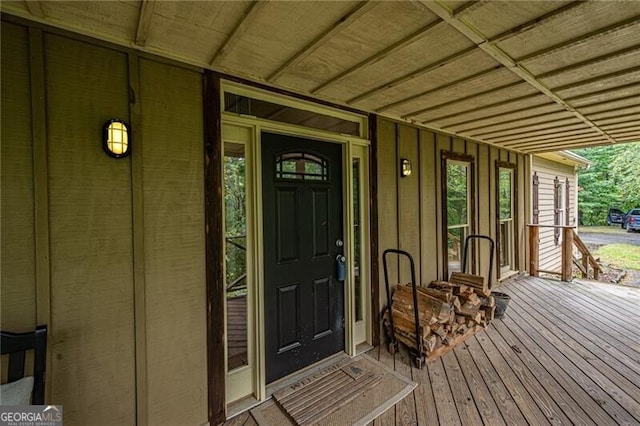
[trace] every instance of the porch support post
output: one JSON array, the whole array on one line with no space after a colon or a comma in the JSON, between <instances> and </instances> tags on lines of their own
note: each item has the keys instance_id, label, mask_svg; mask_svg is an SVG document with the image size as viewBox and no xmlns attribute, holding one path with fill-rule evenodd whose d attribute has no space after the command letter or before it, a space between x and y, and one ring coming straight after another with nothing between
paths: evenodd
<instances>
[{"instance_id":1,"label":"porch support post","mask_svg":"<svg viewBox=\"0 0 640 426\"><path fill-rule=\"evenodd\" d=\"M225 382L226 377L224 353L224 310L225 296L223 264L222 171L222 151L220 97L220 80L219 75L209 70L205 70L203 84L203 121L204 125L205 197L206 283L207 313L208 404L208 413L210 424L214 425L224 423L226 419L226 405Z\"/></svg>"},{"instance_id":2,"label":"porch support post","mask_svg":"<svg viewBox=\"0 0 640 426\"><path fill-rule=\"evenodd\" d=\"M573 246L573 229L569 227L562 228L563 233L562 250L562 263L561 280L567 282L571 281L572 277L573 267L572 263L573 259L573 254L572 250Z\"/></svg>"},{"instance_id":3,"label":"porch support post","mask_svg":"<svg viewBox=\"0 0 640 426\"><path fill-rule=\"evenodd\" d=\"M530 255L529 274L535 277L539 276L538 270L539 266L539 227L536 225L529 225L529 251Z\"/></svg>"}]
</instances>

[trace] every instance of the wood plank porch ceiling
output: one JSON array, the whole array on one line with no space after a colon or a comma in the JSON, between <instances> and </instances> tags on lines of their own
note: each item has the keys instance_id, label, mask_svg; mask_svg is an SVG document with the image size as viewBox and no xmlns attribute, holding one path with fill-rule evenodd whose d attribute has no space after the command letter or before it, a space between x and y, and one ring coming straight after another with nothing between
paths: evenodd
<instances>
[{"instance_id":1,"label":"wood plank porch ceiling","mask_svg":"<svg viewBox=\"0 0 640 426\"><path fill-rule=\"evenodd\" d=\"M3 0L2 11L98 38L348 106L523 152L540 152L640 140L640 39L640 1L595 2L571 1L401 1L385 2L347 1L335 2L313 1L286 2L274 1L80 1L64 2Z\"/></svg>"}]
</instances>

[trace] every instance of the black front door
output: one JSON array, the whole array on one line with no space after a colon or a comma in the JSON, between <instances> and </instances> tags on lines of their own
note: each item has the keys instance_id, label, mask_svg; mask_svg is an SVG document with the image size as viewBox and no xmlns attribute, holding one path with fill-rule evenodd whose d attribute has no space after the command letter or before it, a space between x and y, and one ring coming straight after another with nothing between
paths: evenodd
<instances>
[{"instance_id":1,"label":"black front door","mask_svg":"<svg viewBox=\"0 0 640 426\"><path fill-rule=\"evenodd\" d=\"M343 218L342 203L342 145L268 133L262 133L262 160L264 248L264 282L266 373L267 384L344 349L344 306L343 283L336 280L336 257L343 254L342 239Z\"/></svg>"}]
</instances>

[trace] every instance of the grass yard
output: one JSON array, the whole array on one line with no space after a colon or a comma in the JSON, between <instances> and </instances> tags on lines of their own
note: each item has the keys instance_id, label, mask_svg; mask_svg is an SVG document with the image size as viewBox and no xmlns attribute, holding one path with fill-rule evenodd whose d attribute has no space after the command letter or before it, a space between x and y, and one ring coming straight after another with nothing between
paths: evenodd
<instances>
[{"instance_id":1,"label":"grass yard","mask_svg":"<svg viewBox=\"0 0 640 426\"><path fill-rule=\"evenodd\" d=\"M594 257L600 258L602 262L611 264L622 268L640 270L640 246L638 246L627 244L608 244L601 247L594 253Z\"/></svg>"},{"instance_id":2,"label":"grass yard","mask_svg":"<svg viewBox=\"0 0 640 426\"><path fill-rule=\"evenodd\" d=\"M614 234L618 234L627 232L618 224L610 226L579 226L578 233L595 233Z\"/></svg>"}]
</instances>

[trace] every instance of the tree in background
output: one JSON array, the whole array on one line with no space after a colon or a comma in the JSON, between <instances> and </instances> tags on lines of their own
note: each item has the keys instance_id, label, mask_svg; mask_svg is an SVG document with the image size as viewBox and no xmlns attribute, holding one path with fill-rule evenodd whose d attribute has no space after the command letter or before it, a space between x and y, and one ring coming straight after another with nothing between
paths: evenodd
<instances>
[{"instance_id":1,"label":"tree in background","mask_svg":"<svg viewBox=\"0 0 640 426\"><path fill-rule=\"evenodd\" d=\"M579 179L579 209L583 225L601 225L605 223L609 207L619 208L625 211L635 207L640 207L640 142L637 143L623 144L611 146L580 149L574 151L579 155L587 159L592 163L589 169L580 172Z\"/></svg>"}]
</instances>

